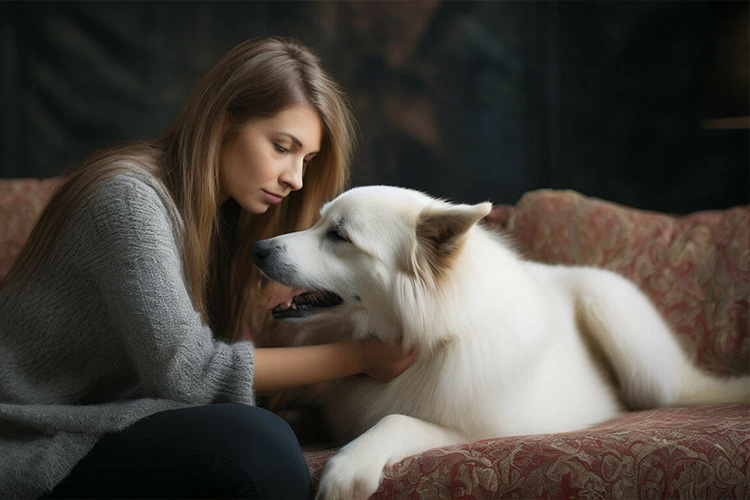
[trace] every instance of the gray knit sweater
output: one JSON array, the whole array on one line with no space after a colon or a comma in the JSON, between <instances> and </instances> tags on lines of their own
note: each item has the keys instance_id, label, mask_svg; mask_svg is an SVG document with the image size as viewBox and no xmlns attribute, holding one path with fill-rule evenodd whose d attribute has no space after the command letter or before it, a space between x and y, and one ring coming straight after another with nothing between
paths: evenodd
<instances>
[{"instance_id":1,"label":"gray knit sweater","mask_svg":"<svg viewBox=\"0 0 750 500\"><path fill-rule=\"evenodd\" d=\"M247 341L230 345L213 339L212 333L191 305L186 284L174 208L159 183L145 174L120 174L100 186L84 199L66 222L50 256L25 284L9 283L0 289L0 498L33 498L43 495L61 481L104 433L118 431L149 415L166 410L225 401L253 404L253 346Z\"/></svg>"}]
</instances>

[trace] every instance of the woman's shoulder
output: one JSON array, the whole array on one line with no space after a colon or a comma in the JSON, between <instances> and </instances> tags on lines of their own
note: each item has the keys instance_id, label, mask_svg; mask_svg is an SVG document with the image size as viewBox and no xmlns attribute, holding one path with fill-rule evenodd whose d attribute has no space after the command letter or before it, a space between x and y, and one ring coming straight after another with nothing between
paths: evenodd
<instances>
[{"instance_id":1,"label":"woman's shoulder","mask_svg":"<svg viewBox=\"0 0 750 500\"><path fill-rule=\"evenodd\" d=\"M134 171L126 171L108 175L106 178L97 181L92 187L89 194L85 197L84 202L93 202L117 205L117 202L142 200L143 201L151 201L165 205L172 202L162 182L150 174Z\"/></svg>"},{"instance_id":2,"label":"woman's shoulder","mask_svg":"<svg viewBox=\"0 0 750 500\"><path fill-rule=\"evenodd\" d=\"M147 217L157 217L165 215L170 219L171 223L180 223L181 217L168 190L162 181L147 173L135 171L127 171L114 174L96 183L82 201L82 209L100 216L111 215L140 218Z\"/></svg>"},{"instance_id":3,"label":"woman's shoulder","mask_svg":"<svg viewBox=\"0 0 750 500\"><path fill-rule=\"evenodd\" d=\"M99 235L109 233L142 234L145 230L154 235L160 233L178 240L182 225L182 219L167 189L160 180L146 173L128 171L114 174L98 182L85 196L77 210L79 215L91 219Z\"/></svg>"}]
</instances>

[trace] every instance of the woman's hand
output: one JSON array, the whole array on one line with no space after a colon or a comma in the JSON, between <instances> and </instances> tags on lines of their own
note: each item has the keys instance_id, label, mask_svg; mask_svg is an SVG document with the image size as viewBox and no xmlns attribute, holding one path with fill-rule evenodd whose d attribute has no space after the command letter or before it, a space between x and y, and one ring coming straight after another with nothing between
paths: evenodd
<instances>
[{"instance_id":1,"label":"woman's hand","mask_svg":"<svg viewBox=\"0 0 750 500\"><path fill-rule=\"evenodd\" d=\"M413 364L419 352L415 349L405 353L401 342L393 344L374 339L370 339L353 344L354 353L360 368L360 372L380 382L389 382L401 374Z\"/></svg>"}]
</instances>

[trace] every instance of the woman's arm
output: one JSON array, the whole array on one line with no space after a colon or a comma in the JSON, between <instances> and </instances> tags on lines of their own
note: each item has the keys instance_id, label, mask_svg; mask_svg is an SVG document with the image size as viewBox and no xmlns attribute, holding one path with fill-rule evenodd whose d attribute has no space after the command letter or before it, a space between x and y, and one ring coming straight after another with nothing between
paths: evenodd
<instances>
[{"instance_id":1,"label":"woman's arm","mask_svg":"<svg viewBox=\"0 0 750 500\"><path fill-rule=\"evenodd\" d=\"M100 342L117 342L123 349L122 357L132 364L144 391L150 396L195 404L209 404L220 400L253 404L253 345L249 342L238 342L231 345L215 340L212 332L195 309L182 270L184 265L173 220L156 182L139 174L122 174L105 181L90 193L77 210L73 221L80 230L76 251L77 263L86 279L92 283L104 304L103 314L112 330L102 332Z\"/></svg>"},{"instance_id":2,"label":"woman's arm","mask_svg":"<svg viewBox=\"0 0 750 500\"><path fill-rule=\"evenodd\" d=\"M257 394L264 395L287 389L329 381L357 374L365 374L381 382L388 382L405 371L417 357L417 351L405 353L400 344L393 345L377 340L369 340L361 342L343 342L310 346L278 348L256 348L254 356L254 386Z\"/></svg>"}]
</instances>

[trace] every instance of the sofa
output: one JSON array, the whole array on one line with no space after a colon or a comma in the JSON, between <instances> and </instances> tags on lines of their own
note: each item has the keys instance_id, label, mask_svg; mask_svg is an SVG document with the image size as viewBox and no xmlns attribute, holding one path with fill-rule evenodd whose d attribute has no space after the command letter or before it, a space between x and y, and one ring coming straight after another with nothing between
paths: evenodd
<instances>
[{"instance_id":1,"label":"sofa","mask_svg":"<svg viewBox=\"0 0 750 500\"><path fill-rule=\"evenodd\" d=\"M750 498L750 400L746 403L636 411L584 430L557 434L495 438L429 450L393 465L373 499L629 498ZM635 209L568 191L538 190L526 194L514 205L496 205L483 224L509 235L526 258L549 263L589 265L610 269L634 280L653 300L697 365L715 374L731 376L750 373L750 205L678 216ZM59 181L55 179L0 179L0 278L4 275L22 246L40 212ZM323 445L303 447L315 488L327 461L337 450Z\"/></svg>"}]
</instances>

